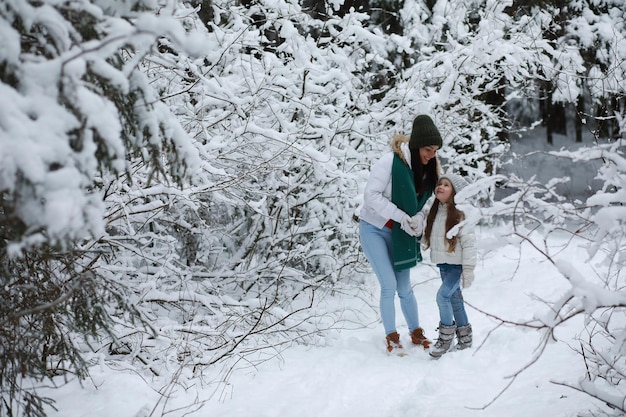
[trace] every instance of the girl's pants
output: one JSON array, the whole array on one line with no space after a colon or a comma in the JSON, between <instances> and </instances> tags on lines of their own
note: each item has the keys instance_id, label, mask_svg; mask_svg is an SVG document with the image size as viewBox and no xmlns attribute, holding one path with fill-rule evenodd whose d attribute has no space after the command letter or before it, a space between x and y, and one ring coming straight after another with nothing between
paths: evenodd
<instances>
[{"instance_id":1,"label":"girl's pants","mask_svg":"<svg viewBox=\"0 0 626 417\"><path fill-rule=\"evenodd\" d=\"M395 295L397 291L400 301L400 306L410 332L419 327L418 308L415 296L412 289L410 279L410 269L395 271L393 263L391 229L384 227L380 229L366 221L360 220L360 240L364 253L371 265L379 281L381 289L380 298L380 311L386 336L396 331L395 318Z\"/></svg>"},{"instance_id":2,"label":"girl's pants","mask_svg":"<svg viewBox=\"0 0 626 417\"><path fill-rule=\"evenodd\" d=\"M448 326L454 325L455 321L458 328L469 324L467 315L465 310L461 287L461 283L462 265L438 264L442 281L442 284L437 293L436 299L439 310L441 324Z\"/></svg>"}]
</instances>

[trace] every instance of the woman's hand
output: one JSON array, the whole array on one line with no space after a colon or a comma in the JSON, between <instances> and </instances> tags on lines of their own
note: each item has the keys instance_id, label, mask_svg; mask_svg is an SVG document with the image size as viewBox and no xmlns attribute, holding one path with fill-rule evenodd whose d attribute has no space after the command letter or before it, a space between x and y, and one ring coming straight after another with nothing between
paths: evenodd
<instances>
[{"instance_id":1,"label":"woman's hand","mask_svg":"<svg viewBox=\"0 0 626 417\"><path fill-rule=\"evenodd\" d=\"M416 233L415 236L420 236L423 234L425 218L424 214L421 211L416 214L410 218L410 221L411 229Z\"/></svg>"},{"instance_id":2,"label":"woman's hand","mask_svg":"<svg viewBox=\"0 0 626 417\"><path fill-rule=\"evenodd\" d=\"M417 232L413 229L412 224L412 219L409 215L405 214L400 223L400 226L403 231L411 236L416 237L420 235L421 235L421 233L417 234Z\"/></svg>"}]
</instances>

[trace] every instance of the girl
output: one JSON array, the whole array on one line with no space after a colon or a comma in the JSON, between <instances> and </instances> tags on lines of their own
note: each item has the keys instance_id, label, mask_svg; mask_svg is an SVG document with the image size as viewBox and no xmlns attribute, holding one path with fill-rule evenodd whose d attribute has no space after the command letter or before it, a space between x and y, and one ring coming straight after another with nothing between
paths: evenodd
<instances>
[{"instance_id":1,"label":"girl","mask_svg":"<svg viewBox=\"0 0 626 417\"><path fill-rule=\"evenodd\" d=\"M430 117L426 115L419 115L414 120L410 139L403 135L398 135L393 138L391 144L392 151L385 154L373 165L364 193L364 203L360 215L360 239L363 251L370 263L380 283L380 311L386 336L387 350L402 349L399 335L396 330L395 315L395 293L399 296L401 309L408 326L412 343L428 348L432 342L425 337L419 322L417 302L410 281L410 268L422 261L418 237L422 234L424 216L421 211L425 203L432 195L439 176L439 163L435 152L442 147L442 138Z\"/></svg>"},{"instance_id":2,"label":"girl","mask_svg":"<svg viewBox=\"0 0 626 417\"><path fill-rule=\"evenodd\" d=\"M424 236L425 248L430 247L430 253L431 261L439 267L442 283L436 298L440 316L439 335L433 348L429 352L432 357L439 358L449 350L456 331L457 339L456 350L472 347L472 329L465 310L461 287L466 288L470 286L474 277L473 271L476 261L476 240L473 230L468 227L457 227L465 218L464 213L457 208L453 197L469 184L461 176L450 173L440 177L435 192L436 198L428 215Z\"/></svg>"}]
</instances>

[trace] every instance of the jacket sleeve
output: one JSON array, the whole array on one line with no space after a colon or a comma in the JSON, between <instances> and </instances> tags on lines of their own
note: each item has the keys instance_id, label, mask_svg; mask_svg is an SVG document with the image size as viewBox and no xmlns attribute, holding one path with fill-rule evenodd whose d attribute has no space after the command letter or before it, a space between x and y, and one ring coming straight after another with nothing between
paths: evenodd
<instances>
[{"instance_id":1,"label":"jacket sleeve","mask_svg":"<svg viewBox=\"0 0 626 417\"><path fill-rule=\"evenodd\" d=\"M384 193L388 186L390 187L393 158L393 153L390 152L382 156L372 167L364 192L364 202L372 208L377 213L382 217L393 220L400 223L405 213L400 209L390 200L390 196L385 196Z\"/></svg>"},{"instance_id":2,"label":"jacket sleeve","mask_svg":"<svg viewBox=\"0 0 626 417\"><path fill-rule=\"evenodd\" d=\"M473 226L464 226L460 234L460 242L462 249L462 265L466 266L470 266L474 267L476 264L476 238Z\"/></svg>"},{"instance_id":3,"label":"jacket sleeve","mask_svg":"<svg viewBox=\"0 0 626 417\"><path fill-rule=\"evenodd\" d=\"M433 204L436 197L435 198L434 192L429 199L426 202L422 208L421 211L424 215L425 218L427 218L431 209Z\"/></svg>"}]
</instances>

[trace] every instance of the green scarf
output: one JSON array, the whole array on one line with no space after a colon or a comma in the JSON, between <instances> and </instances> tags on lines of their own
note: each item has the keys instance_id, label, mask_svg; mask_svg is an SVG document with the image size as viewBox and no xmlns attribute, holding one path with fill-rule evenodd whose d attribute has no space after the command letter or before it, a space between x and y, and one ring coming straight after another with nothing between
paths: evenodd
<instances>
[{"instance_id":1,"label":"green scarf","mask_svg":"<svg viewBox=\"0 0 626 417\"><path fill-rule=\"evenodd\" d=\"M392 168L392 186L391 201L399 208L409 215L412 216L421 210L428 199L432 194L433 190L427 189L421 195L416 195L413 172L406 163L395 153ZM392 239L394 263L394 267L398 271L411 268L422 261L419 239L408 234L401 229L400 224L394 221L392 229Z\"/></svg>"}]
</instances>

